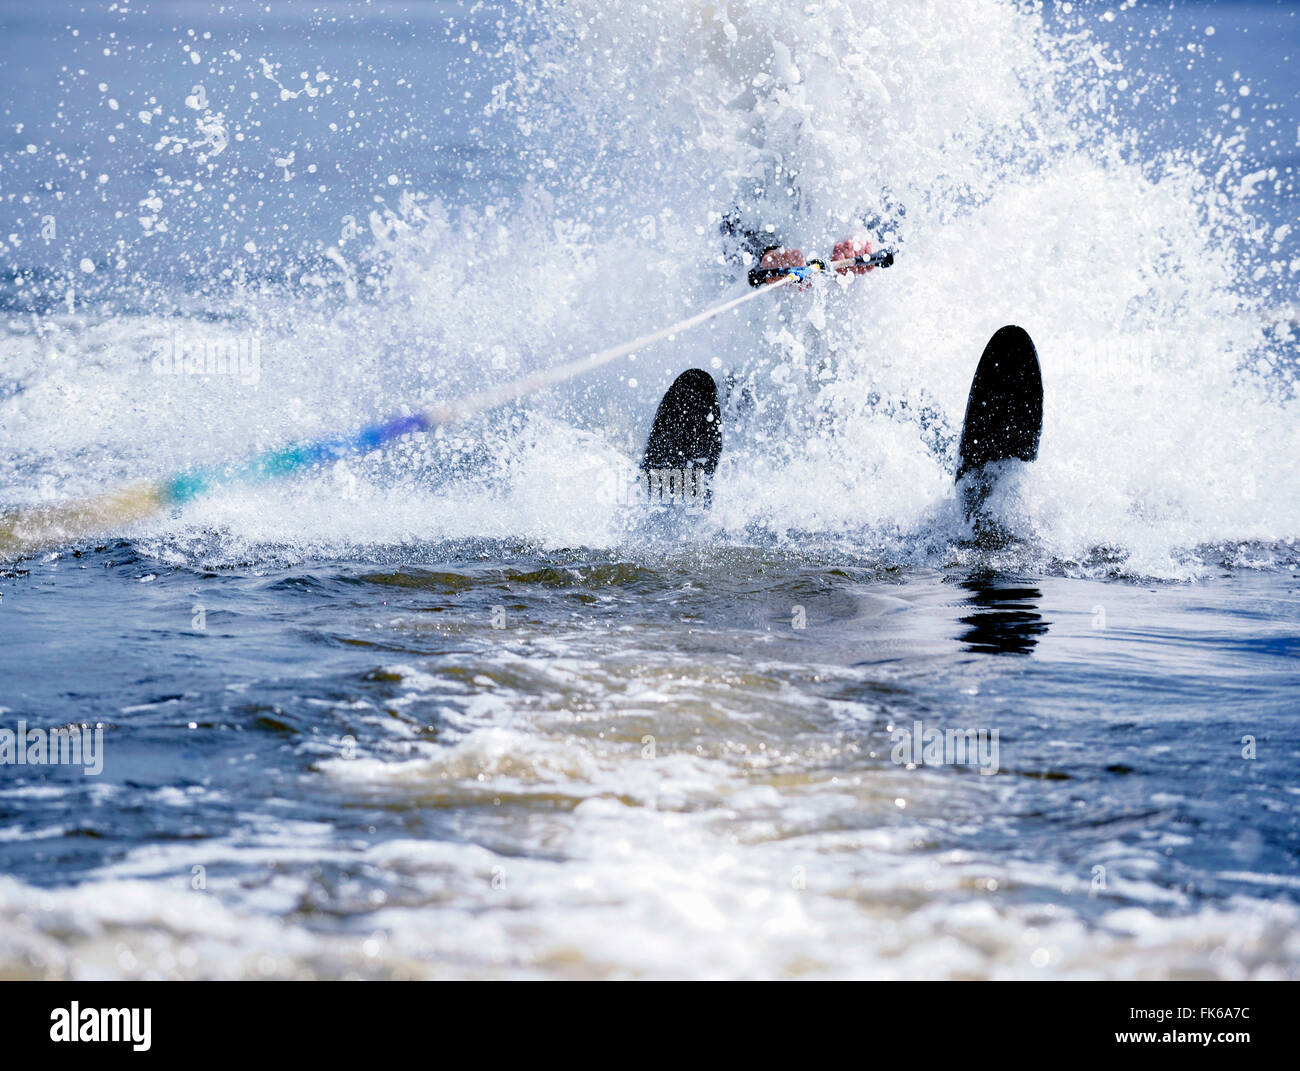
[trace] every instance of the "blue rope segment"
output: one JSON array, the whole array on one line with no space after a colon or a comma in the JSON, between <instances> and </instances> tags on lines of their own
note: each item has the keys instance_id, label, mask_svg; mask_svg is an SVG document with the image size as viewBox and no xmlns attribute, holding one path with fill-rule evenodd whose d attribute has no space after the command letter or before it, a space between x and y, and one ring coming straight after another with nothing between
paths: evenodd
<instances>
[{"instance_id":1,"label":"blue rope segment","mask_svg":"<svg viewBox=\"0 0 1300 1071\"><path fill-rule=\"evenodd\" d=\"M810 264L801 266L794 266L784 269L784 275L793 277L803 283L822 270L820 266L815 264Z\"/></svg>"},{"instance_id":2,"label":"blue rope segment","mask_svg":"<svg viewBox=\"0 0 1300 1071\"><path fill-rule=\"evenodd\" d=\"M260 455L239 466L222 469L194 469L166 479L160 488L160 496L166 504L183 505L222 484L245 482L262 482L279 478L305 468L314 467L352 455L369 453L400 437L430 429L433 425L425 414L415 414L364 427L355 433L286 446Z\"/></svg>"}]
</instances>

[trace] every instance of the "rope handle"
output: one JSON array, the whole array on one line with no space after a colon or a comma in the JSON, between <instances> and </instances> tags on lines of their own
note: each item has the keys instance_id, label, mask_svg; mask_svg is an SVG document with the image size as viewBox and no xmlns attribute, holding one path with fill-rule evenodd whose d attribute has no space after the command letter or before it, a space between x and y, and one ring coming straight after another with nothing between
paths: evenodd
<instances>
[{"instance_id":1,"label":"rope handle","mask_svg":"<svg viewBox=\"0 0 1300 1071\"><path fill-rule=\"evenodd\" d=\"M801 282L805 282L816 274L830 270L838 270L852 267L885 268L892 266L894 262L894 250L882 250L875 253L836 260L829 263L820 259L814 259L802 266L758 268L751 269L748 274L749 285L757 287L783 277L792 277Z\"/></svg>"}]
</instances>

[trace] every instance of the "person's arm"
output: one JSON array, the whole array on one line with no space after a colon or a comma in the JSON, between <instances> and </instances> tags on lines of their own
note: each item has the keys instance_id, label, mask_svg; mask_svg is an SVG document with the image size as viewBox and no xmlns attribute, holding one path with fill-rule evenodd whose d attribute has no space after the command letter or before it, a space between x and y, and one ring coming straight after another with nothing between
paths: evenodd
<instances>
[{"instance_id":1,"label":"person's arm","mask_svg":"<svg viewBox=\"0 0 1300 1071\"><path fill-rule=\"evenodd\" d=\"M738 211L732 210L723 217L719 228L725 240L724 248L727 259L736 265L748 268L756 266L768 252L779 247L779 243L773 240L772 232L757 229L744 221Z\"/></svg>"}]
</instances>

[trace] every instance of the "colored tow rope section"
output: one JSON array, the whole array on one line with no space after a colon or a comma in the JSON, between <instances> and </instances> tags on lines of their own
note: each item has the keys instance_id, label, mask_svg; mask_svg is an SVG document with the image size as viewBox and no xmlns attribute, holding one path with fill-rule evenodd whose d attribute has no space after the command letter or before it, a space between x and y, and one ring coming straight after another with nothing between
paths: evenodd
<instances>
[{"instance_id":1,"label":"colored tow rope section","mask_svg":"<svg viewBox=\"0 0 1300 1071\"><path fill-rule=\"evenodd\" d=\"M726 313L769 292L794 283L803 283L820 271L851 266L890 266L893 253L879 253L830 262L815 261L801 268L757 269L749 274L754 289L659 330L630 341L472 395L454 404L391 419L345 435L285 446L229 467L193 469L158 480L136 482L97 496L48 506L21 507L0 512L0 560L7 560L81 539L103 535L188 503L218 487L267 482L353 455L370 453L400 438L466 419L589 372Z\"/></svg>"},{"instance_id":2,"label":"colored tow rope section","mask_svg":"<svg viewBox=\"0 0 1300 1071\"><path fill-rule=\"evenodd\" d=\"M364 428L352 435L292 445L258 456L242 466L229 469L203 469L187 471L159 483L159 497L163 505L182 505L223 484L264 482L289 475L301 469L314 467L352 455L372 452L401 437L430 429L433 425L425 414L415 414Z\"/></svg>"}]
</instances>

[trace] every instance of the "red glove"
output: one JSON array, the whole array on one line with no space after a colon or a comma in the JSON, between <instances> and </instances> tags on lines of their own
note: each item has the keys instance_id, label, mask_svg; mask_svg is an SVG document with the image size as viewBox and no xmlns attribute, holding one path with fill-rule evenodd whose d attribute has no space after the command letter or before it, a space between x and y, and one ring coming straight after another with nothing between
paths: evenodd
<instances>
[{"instance_id":1,"label":"red glove","mask_svg":"<svg viewBox=\"0 0 1300 1071\"><path fill-rule=\"evenodd\" d=\"M871 243L865 240L859 248L851 239L846 239L839 242L834 246L832 260L839 260L848 259L859 256L868 256L873 252ZM874 268L859 265L850 267L842 267L835 269L841 274L852 273L862 275Z\"/></svg>"},{"instance_id":2,"label":"red glove","mask_svg":"<svg viewBox=\"0 0 1300 1071\"><path fill-rule=\"evenodd\" d=\"M759 268L773 268L796 267L804 266L806 262L801 250L776 247L765 252L760 262ZM777 276L765 281L762 285L766 285L780 281L781 277Z\"/></svg>"}]
</instances>

